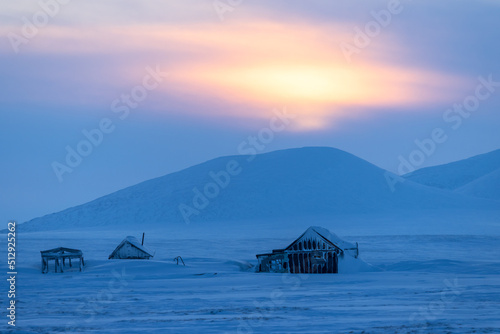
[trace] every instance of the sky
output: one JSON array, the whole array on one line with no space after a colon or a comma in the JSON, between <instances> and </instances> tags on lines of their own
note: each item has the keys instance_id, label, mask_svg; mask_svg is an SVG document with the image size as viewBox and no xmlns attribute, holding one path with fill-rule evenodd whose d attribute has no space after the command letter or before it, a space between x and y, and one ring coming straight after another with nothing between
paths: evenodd
<instances>
[{"instance_id":1,"label":"sky","mask_svg":"<svg viewBox=\"0 0 500 334\"><path fill-rule=\"evenodd\" d=\"M264 1L214 0L170 1L97 1L42 0L0 3L0 190L0 217L2 221L15 220L21 222L86 202L142 181L167 174L220 156L246 153L255 138L254 148L261 152L304 146L330 146L344 150L394 173L406 172L401 161L409 161L413 169L451 162L500 148L500 20L500 3L496 1L326 1Z\"/></svg>"}]
</instances>

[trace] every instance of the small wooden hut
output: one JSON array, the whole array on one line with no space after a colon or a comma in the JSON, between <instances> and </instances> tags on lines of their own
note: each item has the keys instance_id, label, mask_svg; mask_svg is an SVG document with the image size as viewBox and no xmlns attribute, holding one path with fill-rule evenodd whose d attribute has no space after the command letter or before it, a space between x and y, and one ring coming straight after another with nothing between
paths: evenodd
<instances>
[{"instance_id":1,"label":"small wooden hut","mask_svg":"<svg viewBox=\"0 0 500 334\"><path fill-rule=\"evenodd\" d=\"M109 256L108 259L148 259L154 256L152 252L143 246L135 237L131 236L127 236L115 249Z\"/></svg>"},{"instance_id":2,"label":"small wooden hut","mask_svg":"<svg viewBox=\"0 0 500 334\"><path fill-rule=\"evenodd\" d=\"M303 273L339 273L339 262L357 258L359 254L358 246L344 241L326 229L314 226L309 228L293 242L284 249L276 249L269 253L255 255L259 261L257 271L262 272Z\"/></svg>"},{"instance_id":3,"label":"small wooden hut","mask_svg":"<svg viewBox=\"0 0 500 334\"><path fill-rule=\"evenodd\" d=\"M68 261L69 267L73 267L72 260L77 259L78 261L79 270L82 271L82 267L85 265L84 262L83 254L81 250L73 249L62 247L57 248L43 251L41 251L42 263L42 273L47 273L49 270L49 261L54 259L55 268L55 272L58 272L58 270L62 273L66 264L66 261Z\"/></svg>"}]
</instances>

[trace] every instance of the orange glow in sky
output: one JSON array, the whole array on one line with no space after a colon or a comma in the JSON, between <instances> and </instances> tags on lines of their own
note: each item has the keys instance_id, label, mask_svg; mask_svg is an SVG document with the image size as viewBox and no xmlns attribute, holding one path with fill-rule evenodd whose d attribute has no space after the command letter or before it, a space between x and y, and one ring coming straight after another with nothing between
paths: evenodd
<instances>
[{"instance_id":1,"label":"orange glow in sky","mask_svg":"<svg viewBox=\"0 0 500 334\"><path fill-rule=\"evenodd\" d=\"M375 45L364 50L363 56L350 64L344 57L338 45L353 38L339 24L311 26L292 23L252 22L241 21L230 26L209 24L100 26L91 31L80 32L76 27L55 27L44 30L44 41L38 45L34 41L32 47L38 52L49 54L54 50L61 54L68 53L113 55L119 61L109 64L109 72L119 73L119 77L84 73L75 80L101 80L111 85L123 85L124 79L131 85L139 83L145 67L159 65L170 74L167 84L162 86L157 94L187 94L199 97L205 101L212 99L241 103L254 108L243 110L220 110L217 115L206 115L206 108L190 109L185 112L211 117L263 118L268 116L271 109L285 106L298 114L296 130L310 130L327 127L338 118L346 116L345 110L350 107L363 107L374 112L370 107L403 107L433 104L450 98L450 92L463 82L460 78L426 69L402 67L393 64L392 53L399 47L388 38L380 38L378 43L385 43L383 49ZM68 43L76 35L80 36L78 43ZM390 50L391 54L380 54L380 50ZM155 110L165 110L164 105L158 105Z\"/></svg>"}]
</instances>

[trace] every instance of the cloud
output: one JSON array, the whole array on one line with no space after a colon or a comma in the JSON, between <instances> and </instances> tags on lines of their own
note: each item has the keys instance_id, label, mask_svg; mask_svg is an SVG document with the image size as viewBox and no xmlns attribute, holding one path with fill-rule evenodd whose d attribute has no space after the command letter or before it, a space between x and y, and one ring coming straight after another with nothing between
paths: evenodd
<instances>
[{"instance_id":1,"label":"cloud","mask_svg":"<svg viewBox=\"0 0 500 334\"><path fill-rule=\"evenodd\" d=\"M81 99L81 94L101 96L100 101L106 100L101 92L110 91L109 102L115 98L111 92L140 83L145 67L158 65L170 74L167 85L162 85L159 98L148 104L150 111L170 113L168 99L182 100L184 96L198 101L186 101L187 108L182 112L205 117L225 117L255 119L268 117L268 110L273 107L288 106L298 114L296 130L311 130L328 127L337 119L348 116L349 110L364 108L366 113L399 107L403 110L420 106L424 107L452 99L466 80L452 73L442 73L428 68L405 66L394 61L396 57L408 56L408 50L401 48L389 32L380 38L375 46L366 48L362 57L352 64L346 61L339 47L340 43L352 40L352 23L297 23L284 19L278 21L242 19L229 25L188 18L181 22L128 24L113 22L94 25L49 25L26 46L27 54L42 55L49 66L33 74L35 84L40 75L53 77L52 85L63 91L74 82L78 82L79 92L72 91L47 98L70 103ZM203 105L219 103L224 100L230 105L246 105L238 111L233 108L204 108ZM61 72L69 64L73 64L71 76ZM78 68L79 62L87 65ZM63 63L58 66L55 58Z\"/></svg>"}]
</instances>

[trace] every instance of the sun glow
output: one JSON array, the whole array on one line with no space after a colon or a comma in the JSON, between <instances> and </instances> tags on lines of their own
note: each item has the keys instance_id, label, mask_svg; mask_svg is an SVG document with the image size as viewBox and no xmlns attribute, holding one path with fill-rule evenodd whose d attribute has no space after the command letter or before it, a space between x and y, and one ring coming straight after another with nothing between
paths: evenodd
<instances>
[{"instance_id":1,"label":"sun glow","mask_svg":"<svg viewBox=\"0 0 500 334\"><path fill-rule=\"evenodd\" d=\"M419 105L449 97L444 92L436 88L440 85L445 85L448 78L434 73L372 64L365 64L353 67L336 64L263 64L242 65L233 67L212 65L196 67L189 69L196 75L188 76L189 80L180 86L196 87L196 91L226 100L244 101L258 105L286 105L296 110L300 130L309 130L327 127L333 118L345 115L345 109L353 106L386 107ZM181 82L186 79L175 75L174 81ZM239 115L250 117L260 117L254 110L251 115ZM266 117L264 112L261 116Z\"/></svg>"},{"instance_id":2,"label":"sun glow","mask_svg":"<svg viewBox=\"0 0 500 334\"><path fill-rule=\"evenodd\" d=\"M216 76L215 73L207 72L205 73L201 72L200 79L204 79L209 80L218 85L230 87L244 95L254 96L270 100L274 99L301 102L310 102L314 103L323 102L331 102L340 101L352 98L356 95L351 87L357 79L345 70L337 68L325 68L317 66L309 66L301 64L297 65L282 66L278 65L266 65L247 68L228 68L223 75Z\"/></svg>"},{"instance_id":3,"label":"sun glow","mask_svg":"<svg viewBox=\"0 0 500 334\"><path fill-rule=\"evenodd\" d=\"M70 27L47 28L44 32L45 40L38 45L35 41L30 47L48 57L55 48L61 54L67 53L108 55L108 63L98 65L107 71L108 75L86 71L71 77L102 83L107 87L138 84L143 76L145 67L159 65L163 71L169 72L168 84L162 85L154 94L163 95L167 98L188 96L191 106L182 112L213 118L224 117L251 119L268 117L268 111L273 108L285 106L297 113L298 130L308 130L329 127L336 119L347 116L346 110L354 108L380 112L381 107L404 107L430 104L448 99L457 86L462 84L461 79L424 69L395 66L392 61L399 48L387 38L384 50L391 50L387 55L375 52L376 56L370 56L371 50L363 50L363 57L352 64L347 61L338 47L340 43L353 37L342 33L342 26L334 25L313 26L284 22L279 24L267 21L251 22L243 20L230 26L209 24L114 26L99 26L90 33L81 34L77 29ZM214 102L226 101L246 108L219 108L215 110L203 107ZM169 112L164 101L148 107L150 111ZM78 44L66 42L76 35L80 37ZM198 102L199 108L193 107ZM91 84L84 87L95 87Z\"/></svg>"}]
</instances>

